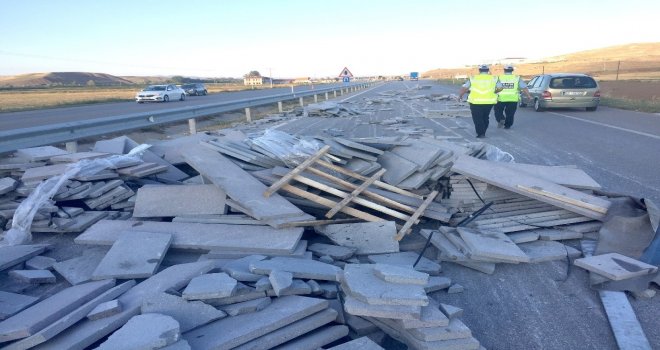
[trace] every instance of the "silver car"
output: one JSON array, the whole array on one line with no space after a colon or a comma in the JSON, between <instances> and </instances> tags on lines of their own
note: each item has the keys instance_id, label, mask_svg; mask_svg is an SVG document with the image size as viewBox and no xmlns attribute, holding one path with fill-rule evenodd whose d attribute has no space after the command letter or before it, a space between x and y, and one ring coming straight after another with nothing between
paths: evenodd
<instances>
[{"instance_id":1,"label":"silver car","mask_svg":"<svg viewBox=\"0 0 660 350\"><path fill-rule=\"evenodd\" d=\"M536 111L541 112L548 108L584 108L588 111L595 111L599 105L600 99L600 91L599 86L595 79L585 74L567 73L557 73L536 76L529 81L528 88L533 100L528 99L523 95L521 95L520 106L532 105Z\"/></svg>"},{"instance_id":2,"label":"silver car","mask_svg":"<svg viewBox=\"0 0 660 350\"><path fill-rule=\"evenodd\" d=\"M152 85L148 86L144 89L136 94L135 98L137 103L150 102L168 102L171 100L177 100L184 101L186 96L184 90L172 84L167 85Z\"/></svg>"}]
</instances>

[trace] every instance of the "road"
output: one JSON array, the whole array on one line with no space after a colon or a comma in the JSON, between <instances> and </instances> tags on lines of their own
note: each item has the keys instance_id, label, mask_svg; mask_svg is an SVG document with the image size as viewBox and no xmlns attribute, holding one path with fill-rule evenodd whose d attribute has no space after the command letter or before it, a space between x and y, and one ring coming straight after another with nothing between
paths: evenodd
<instances>
[{"instance_id":1,"label":"road","mask_svg":"<svg viewBox=\"0 0 660 350\"><path fill-rule=\"evenodd\" d=\"M10 130L35 126L93 119L135 113L154 111L224 102L242 99L292 93L290 86L270 89L261 89L216 93L205 96L188 96L185 101L174 101L167 103L150 103L138 104L134 102L124 102L106 103L80 106L5 113L0 113L0 130ZM293 88L295 92L309 91L313 88L320 89L336 86L340 86L343 84L325 84L310 86L297 86Z\"/></svg>"},{"instance_id":2,"label":"road","mask_svg":"<svg viewBox=\"0 0 660 350\"><path fill-rule=\"evenodd\" d=\"M443 274L465 287L465 292L457 294L437 293L433 297L441 302L462 307L465 311L462 319L487 349L617 349L616 344L598 294L589 288L588 272L561 261L534 264L498 264L495 274L487 275L450 263L443 264ZM527 107L518 111L512 130L498 129L493 117L484 141L512 154L517 162L548 165L575 165L584 170L603 186L604 190L653 199L660 204L660 116L601 107L595 112L567 109L538 113ZM427 102L404 99L397 103L369 105L373 113L353 118L302 118L279 126L279 130L308 135L342 135L348 137L390 136L402 131L426 129L437 137L452 136L468 141L477 141L471 118L426 118L436 110L446 108L443 102ZM660 306L660 297L649 300L630 300L653 348L660 349L660 319L656 316ZM378 92L401 91L416 85L410 82L390 82L345 98L354 108L364 108L363 98L379 97ZM431 89L410 91L409 95L457 93L458 88L454 86L433 85ZM382 126L379 121L397 116L406 118L410 123L396 126ZM572 241L570 245L577 247L578 242Z\"/></svg>"}]
</instances>

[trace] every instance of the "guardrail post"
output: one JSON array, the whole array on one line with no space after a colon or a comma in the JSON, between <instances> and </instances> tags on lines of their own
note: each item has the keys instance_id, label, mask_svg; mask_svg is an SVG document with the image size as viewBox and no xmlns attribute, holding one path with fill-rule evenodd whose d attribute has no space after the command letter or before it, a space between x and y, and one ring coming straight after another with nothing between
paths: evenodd
<instances>
[{"instance_id":1,"label":"guardrail post","mask_svg":"<svg viewBox=\"0 0 660 350\"><path fill-rule=\"evenodd\" d=\"M317 103L318 103L318 95L316 94L314 94L314 102Z\"/></svg>"},{"instance_id":2,"label":"guardrail post","mask_svg":"<svg viewBox=\"0 0 660 350\"><path fill-rule=\"evenodd\" d=\"M67 152L74 153L78 152L78 142L76 141L69 141L71 142L66 142L65 147Z\"/></svg>"},{"instance_id":3,"label":"guardrail post","mask_svg":"<svg viewBox=\"0 0 660 350\"><path fill-rule=\"evenodd\" d=\"M304 107L304 102L303 97L300 97L299 99L299 103L301 107Z\"/></svg>"},{"instance_id":4,"label":"guardrail post","mask_svg":"<svg viewBox=\"0 0 660 350\"><path fill-rule=\"evenodd\" d=\"M245 108L245 113L247 122L251 122L252 121L251 116L251 112L249 107L247 108Z\"/></svg>"},{"instance_id":5,"label":"guardrail post","mask_svg":"<svg viewBox=\"0 0 660 350\"><path fill-rule=\"evenodd\" d=\"M283 113L283 106L282 101L278 101L278 109L279 113Z\"/></svg>"},{"instance_id":6,"label":"guardrail post","mask_svg":"<svg viewBox=\"0 0 660 350\"><path fill-rule=\"evenodd\" d=\"M343 96L344 94L344 90L342 87L340 90L340 96Z\"/></svg>"},{"instance_id":7,"label":"guardrail post","mask_svg":"<svg viewBox=\"0 0 660 350\"><path fill-rule=\"evenodd\" d=\"M194 118L190 118L192 119L188 119L188 123L189 129L190 134L193 135L197 133L196 124L196 119Z\"/></svg>"},{"instance_id":8,"label":"guardrail post","mask_svg":"<svg viewBox=\"0 0 660 350\"><path fill-rule=\"evenodd\" d=\"M333 91L334 97L335 99L337 96L337 91L335 90Z\"/></svg>"},{"instance_id":9,"label":"guardrail post","mask_svg":"<svg viewBox=\"0 0 660 350\"><path fill-rule=\"evenodd\" d=\"M329 100L329 96L328 92L325 92L325 99L326 101Z\"/></svg>"}]
</instances>

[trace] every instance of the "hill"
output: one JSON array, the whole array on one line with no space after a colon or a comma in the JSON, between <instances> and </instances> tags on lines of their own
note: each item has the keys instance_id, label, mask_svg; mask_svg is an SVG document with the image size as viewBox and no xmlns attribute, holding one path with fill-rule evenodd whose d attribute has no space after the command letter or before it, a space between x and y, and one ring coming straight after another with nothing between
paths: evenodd
<instances>
[{"instance_id":1,"label":"hill","mask_svg":"<svg viewBox=\"0 0 660 350\"><path fill-rule=\"evenodd\" d=\"M127 85L134 84L126 79L108 74L102 73L72 72L50 72L48 73L35 73L4 77L0 77L0 86L27 87L71 86L80 85L78 86L91 85L102 86Z\"/></svg>"},{"instance_id":2,"label":"hill","mask_svg":"<svg viewBox=\"0 0 660 350\"><path fill-rule=\"evenodd\" d=\"M653 43L636 43L583 51L545 58L543 59L515 64L517 74L528 77L539 74L557 72L577 72L589 74L603 80L613 80L617 78L621 80L638 79L660 79L660 42ZM450 79L458 75L470 75L476 73L476 67L464 67L466 68L442 69L436 69L423 73L423 77L446 79ZM498 74L502 73L502 64L495 64L490 68L493 73Z\"/></svg>"}]
</instances>

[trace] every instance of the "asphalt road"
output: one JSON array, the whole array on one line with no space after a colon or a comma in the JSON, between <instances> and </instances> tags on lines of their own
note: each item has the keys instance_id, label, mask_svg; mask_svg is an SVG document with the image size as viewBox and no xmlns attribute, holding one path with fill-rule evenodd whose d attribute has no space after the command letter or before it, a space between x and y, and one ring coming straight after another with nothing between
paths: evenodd
<instances>
[{"instance_id":1,"label":"asphalt road","mask_svg":"<svg viewBox=\"0 0 660 350\"><path fill-rule=\"evenodd\" d=\"M433 295L434 299L465 309L463 320L487 349L558 349L618 349L598 294L589 288L587 272L562 261L535 264L498 264L495 274L487 275L450 263L443 264L443 274L465 287L465 292L451 295L441 291ZM653 199L660 204L660 116L601 107L596 112L568 109L539 113L525 107L517 112L514 126L511 130L497 129L493 116L484 141L512 154L517 162L548 165L575 165L584 170L603 186L604 190ZM355 108L369 109L370 114L349 118L302 118L279 126L279 130L308 135L366 137L395 135L399 132L425 129L437 136L457 137L469 141L477 141L471 118L426 118L434 112L447 107L443 102L424 102L413 99L387 104L372 104L365 107L364 98L379 97L378 92L404 90L417 84L409 82L391 82L344 98ZM649 300L629 299L653 348L660 349L660 320L657 316L660 309L660 297ZM458 87L434 85L430 90L412 90L409 95L436 93L457 93ZM405 117L408 124L384 126L378 122L393 117ZM578 241L565 242L577 248ZM419 82L424 86L432 82Z\"/></svg>"},{"instance_id":2,"label":"asphalt road","mask_svg":"<svg viewBox=\"0 0 660 350\"><path fill-rule=\"evenodd\" d=\"M205 96L187 96L185 101L173 101L166 103L148 103L138 104L134 102L121 102L97 104L80 106L5 113L0 113L0 130L9 130L44 125L109 117L126 114L154 111L159 111L176 108L209 104L251 98L291 93L290 86L270 89L261 89L216 93ZM295 92L311 91L312 86L294 86ZM335 86L341 86L342 84L313 85L316 90Z\"/></svg>"}]
</instances>

